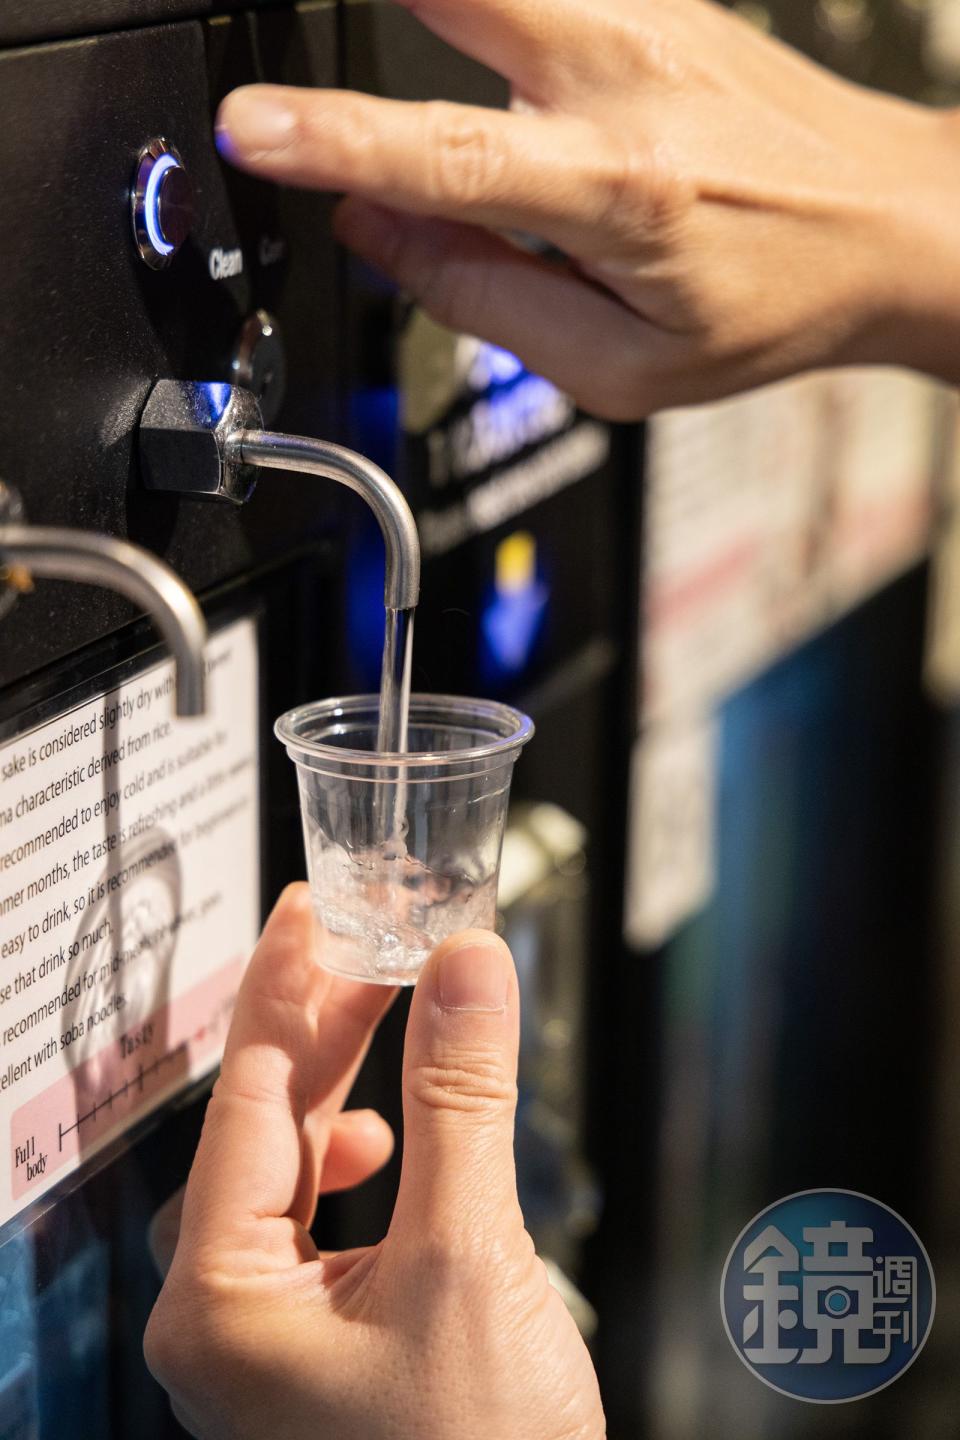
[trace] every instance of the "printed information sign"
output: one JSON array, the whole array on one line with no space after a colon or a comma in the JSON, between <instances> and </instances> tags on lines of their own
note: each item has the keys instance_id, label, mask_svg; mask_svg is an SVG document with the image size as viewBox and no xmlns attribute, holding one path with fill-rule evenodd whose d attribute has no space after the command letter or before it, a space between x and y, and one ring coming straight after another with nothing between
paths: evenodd
<instances>
[{"instance_id":1,"label":"printed information sign","mask_svg":"<svg viewBox=\"0 0 960 1440\"><path fill-rule=\"evenodd\" d=\"M257 936L259 921L258 693L256 625L245 618L215 633L207 648L208 713L201 719L177 720L174 711L174 666L169 659L0 746L0 1214L1 1226L127 1129L218 1062L239 978Z\"/></svg>"}]
</instances>

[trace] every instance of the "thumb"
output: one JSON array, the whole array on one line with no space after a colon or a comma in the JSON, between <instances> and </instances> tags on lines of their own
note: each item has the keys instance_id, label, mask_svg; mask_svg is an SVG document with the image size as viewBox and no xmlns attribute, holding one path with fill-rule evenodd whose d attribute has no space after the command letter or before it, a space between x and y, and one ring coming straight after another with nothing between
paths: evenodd
<instances>
[{"instance_id":1,"label":"thumb","mask_svg":"<svg viewBox=\"0 0 960 1440\"><path fill-rule=\"evenodd\" d=\"M519 992L512 958L504 942L490 932L474 930L448 938L431 955L415 987L408 1021L404 1060L404 1149L400 1185L390 1234L394 1238L430 1237L438 1241L493 1234L500 1238L507 1223L519 1219L513 1146L519 1037Z\"/></svg>"}]
</instances>

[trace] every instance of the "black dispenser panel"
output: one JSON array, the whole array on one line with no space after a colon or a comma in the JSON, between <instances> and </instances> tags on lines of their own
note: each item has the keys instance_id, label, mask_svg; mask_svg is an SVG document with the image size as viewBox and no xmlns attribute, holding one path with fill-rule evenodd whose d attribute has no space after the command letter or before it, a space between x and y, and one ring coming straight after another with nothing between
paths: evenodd
<instances>
[{"instance_id":1,"label":"black dispenser panel","mask_svg":"<svg viewBox=\"0 0 960 1440\"><path fill-rule=\"evenodd\" d=\"M49 38L62 38L197 16L251 7L264 0L0 0L0 44L20 44Z\"/></svg>"},{"instance_id":2,"label":"black dispenser panel","mask_svg":"<svg viewBox=\"0 0 960 1440\"><path fill-rule=\"evenodd\" d=\"M337 290L334 252L322 198L295 194L280 200L266 187L241 185L215 152L211 108L219 93L246 78L294 79L299 84L332 84L336 78L336 7L316 4L302 15L290 10L124 32L0 53L0 255L0 445L2 478L21 492L29 523L95 530L128 538L159 553L199 592L277 558L317 534L332 503L318 487L272 475L243 510L144 492L137 470L138 416L157 377L226 381L241 328L257 308L268 304L288 338L296 381L276 423L318 434L332 433L336 380ZM20 679L125 623L132 613L125 601L104 593L43 581L6 620L0 652L0 687ZM129 197L139 153L155 136L175 146L191 181L194 215L190 234L167 268L154 271L137 254Z\"/></svg>"}]
</instances>

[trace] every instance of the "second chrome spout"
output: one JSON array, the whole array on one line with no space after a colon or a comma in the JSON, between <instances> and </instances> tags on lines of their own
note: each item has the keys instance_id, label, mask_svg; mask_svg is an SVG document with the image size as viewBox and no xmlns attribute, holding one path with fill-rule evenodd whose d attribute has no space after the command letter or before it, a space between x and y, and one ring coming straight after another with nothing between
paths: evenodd
<instances>
[{"instance_id":1,"label":"second chrome spout","mask_svg":"<svg viewBox=\"0 0 960 1440\"><path fill-rule=\"evenodd\" d=\"M192 594L170 567L142 548L106 535L60 528L0 523L0 564L21 566L31 576L101 585L122 594L149 614L175 657L176 713L180 716L195 716L205 713L205 679L204 646L207 634L203 615Z\"/></svg>"}]
</instances>

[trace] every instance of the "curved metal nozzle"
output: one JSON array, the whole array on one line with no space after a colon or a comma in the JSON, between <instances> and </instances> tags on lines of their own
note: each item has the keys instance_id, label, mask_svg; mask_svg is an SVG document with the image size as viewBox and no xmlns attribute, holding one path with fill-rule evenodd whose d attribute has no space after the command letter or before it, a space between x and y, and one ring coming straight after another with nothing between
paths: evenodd
<instances>
[{"instance_id":1,"label":"curved metal nozzle","mask_svg":"<svg viewBox=\"0 0 960 1440\"><path fill-rule=\"evenodd\" d=\"M142 548L106 535L60 528L0 524L0 562L21 564L31 575L100 585L121 593L149 614L174 655L176 671L176 713L180 716L198 716L205 711L205 680L204 651L207 627L195 598L171 568Z\"/></svg>"},{"instance_id":2,"label":"curved metal nozzle","mask_svg":"<svg viewBox=\"0 0 960 1440\"><path fill-rule=\"evenodd\" d=\"M418 532L410 507L396 483L374 463L350 449L314 438L288 435L267 431L245 429L230 435L225 442L225 461L246 465L287 470L327 478L345 485L363 498L375 514L384 539L386 554L384 603L388 609L405 610L415 608L419 597L421 556Z\"/></svg>"},{"instance_id":3,"label":"curved metal nozzle","mask_svg":"<svg viewBox=\"0 0 960 1440\"><path fill-rule=\"evenodd\" d=\"M166 379L157 381L149 396L140 422L139 443L142 475L146 488L241 505L253 494L257 467L281 469L327 478L348 486L363 498L377 517L386 548L385 604L388 609L404 610L416 607L420 584L420 546L415 520L399 487L374 463L345 447L308 437L286 435L263 430L257 399L246 389L218 382L189 382Z\"/></svg>"}]
</instances>

